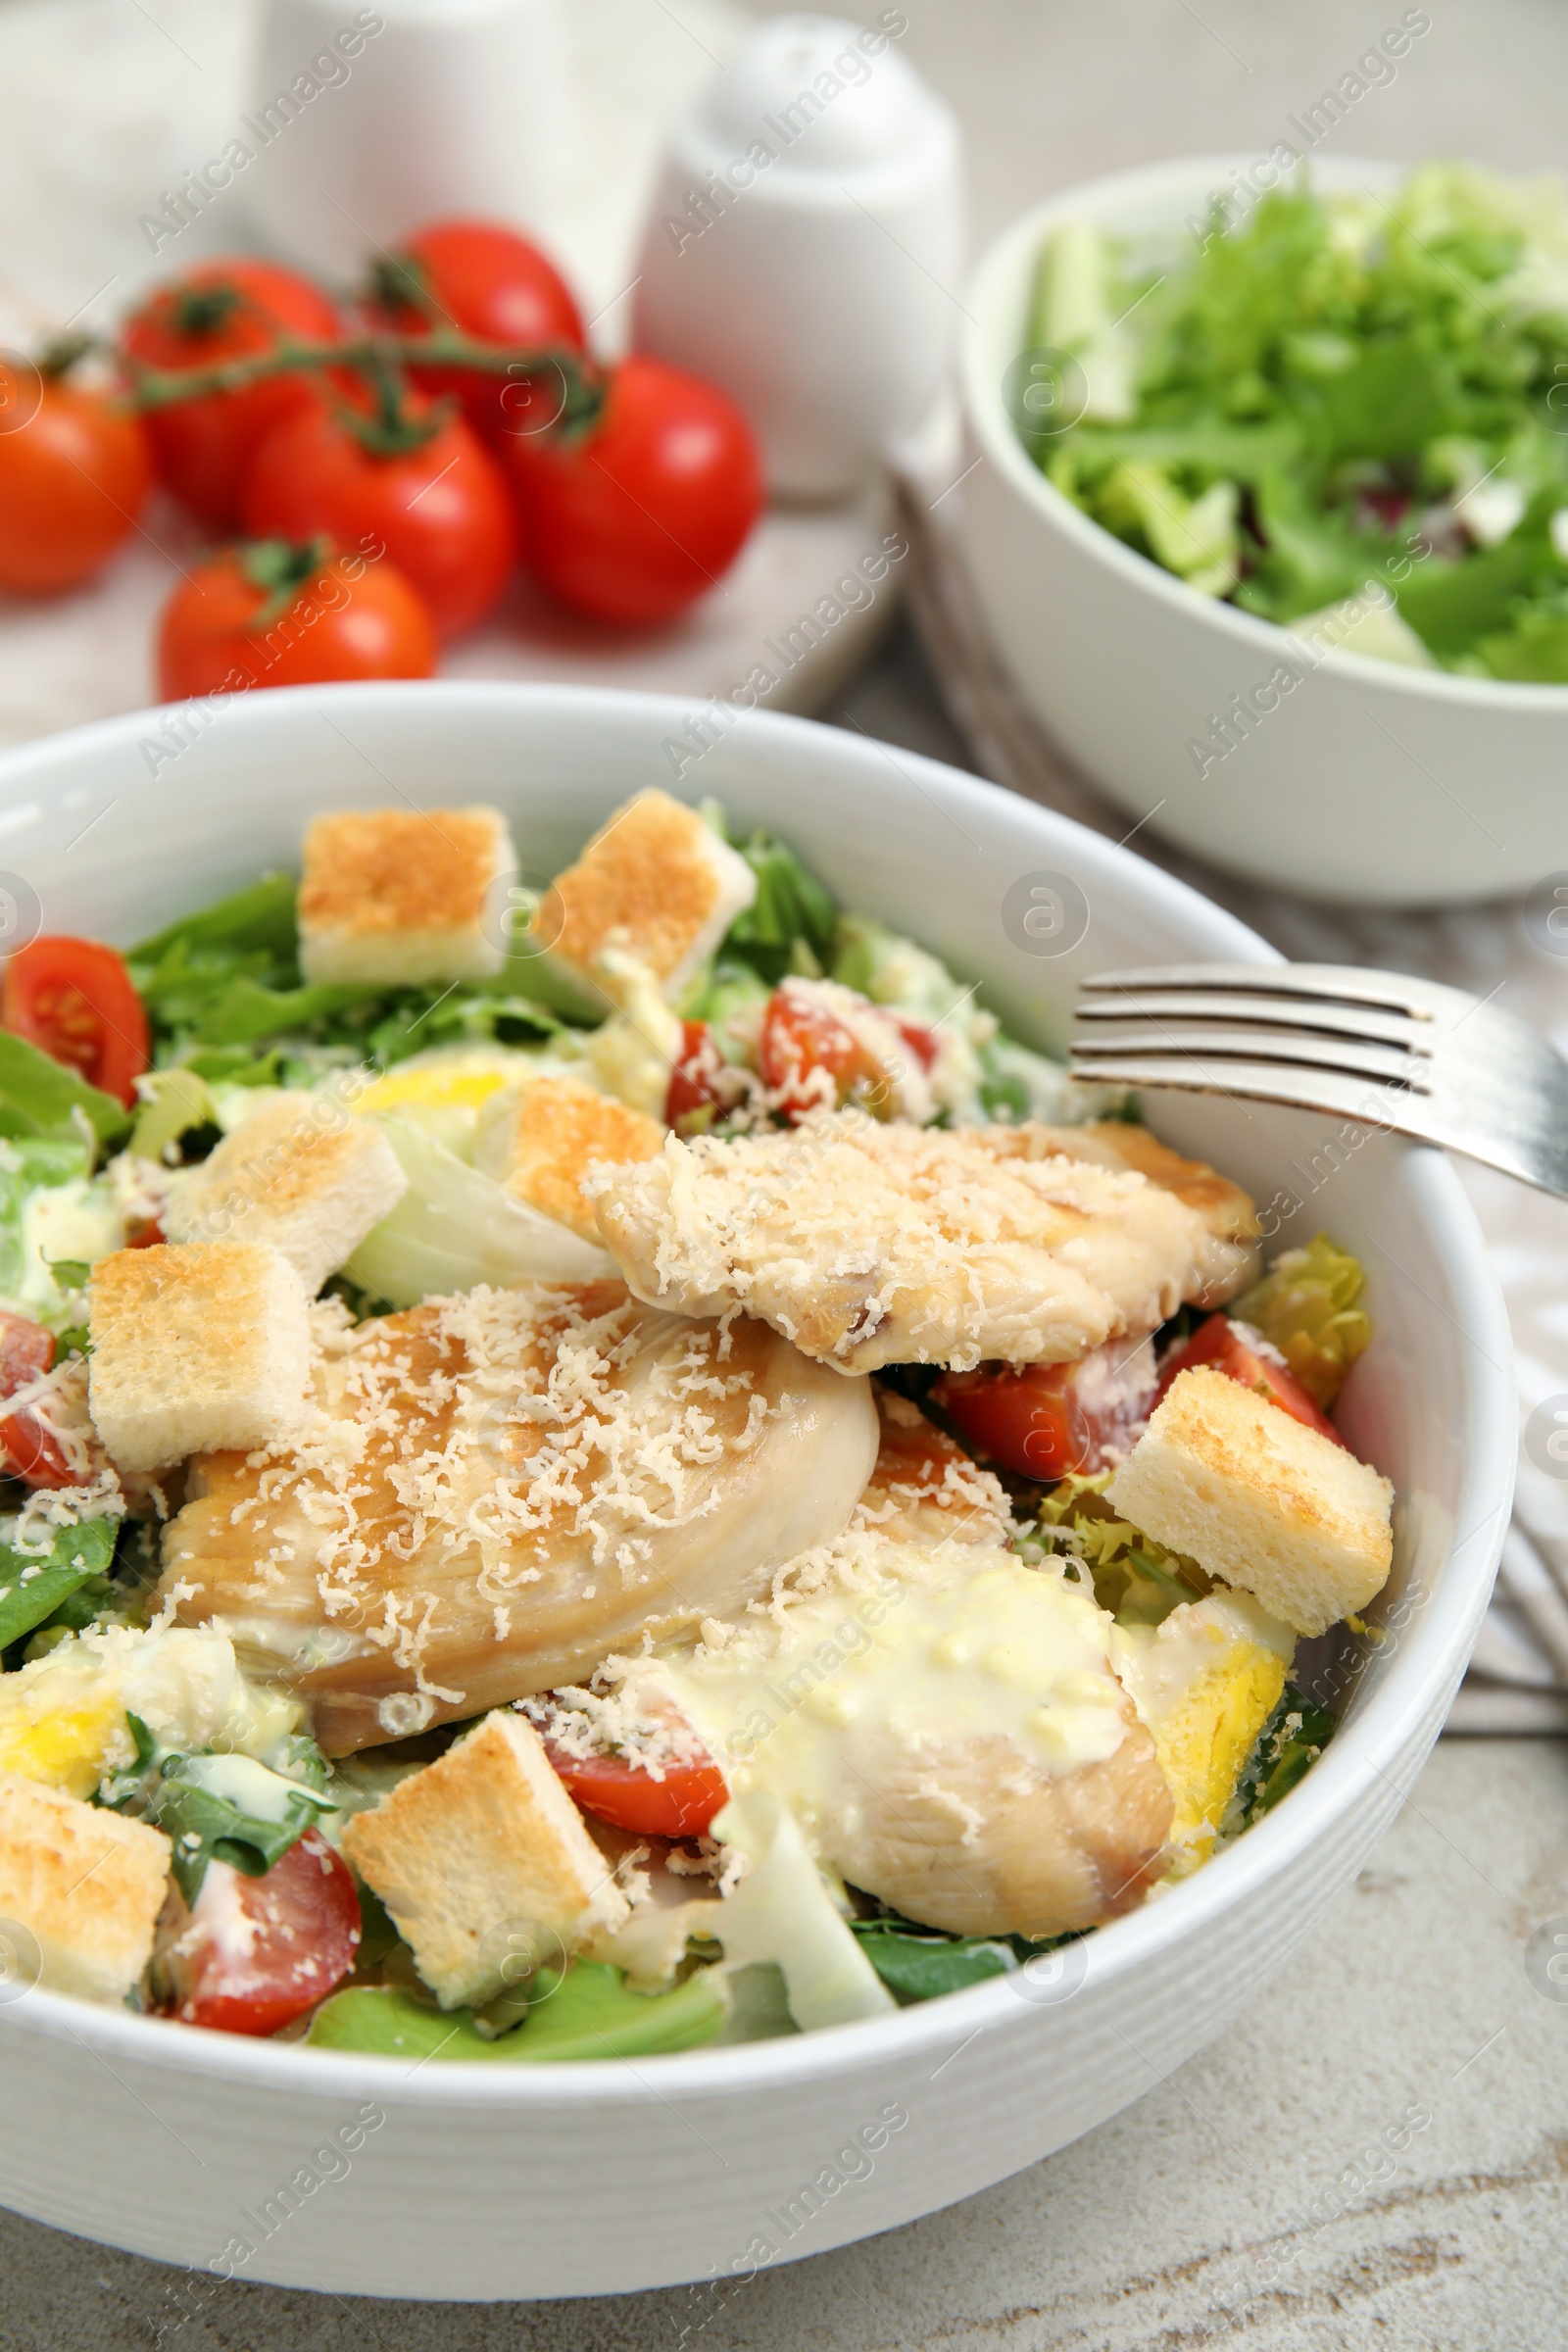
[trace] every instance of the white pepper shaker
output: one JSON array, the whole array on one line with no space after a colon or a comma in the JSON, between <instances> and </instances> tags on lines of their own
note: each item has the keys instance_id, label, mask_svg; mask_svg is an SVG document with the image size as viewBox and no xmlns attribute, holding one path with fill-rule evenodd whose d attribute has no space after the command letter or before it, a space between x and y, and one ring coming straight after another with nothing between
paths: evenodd
<instances>
[{"instance_id":1,"label":"white pepper shaker","mask_svg":"<svg viewBox=\"0 0 1568 2352\"><path fill-rule=\"evenodd\" d=\"M540 227L569 148L571 100L557 0L380 0L358 10L347 0L263 0L245 137L257 154L244 182L252 215L268 240L320 272L352 275L374 246L387 247L425 220L464 215L496 218L523 226Z\"/></svg>"},{"instance_id":2,"label":"white pepper shaker","mask_svg":"<svg viewBox=\"0 0 1568 2352\"><path fill-rule=\"evenodd\" d=\"M747 412L760 435L771 489L781 497L823 502L852 496L892 448L920 428L942 392L954 346L965 235L961 149L956 118L897 50L908 20L890 7L869 26L800 14L764 23L672 132L642 248L633 324L636 346L718 382Z\"/></svg>"}]
</instances>

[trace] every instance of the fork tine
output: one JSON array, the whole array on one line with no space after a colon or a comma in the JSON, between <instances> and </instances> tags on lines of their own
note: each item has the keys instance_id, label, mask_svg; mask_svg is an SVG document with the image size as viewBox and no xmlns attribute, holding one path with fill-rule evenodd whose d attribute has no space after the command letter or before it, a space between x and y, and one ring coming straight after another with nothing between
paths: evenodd
<instances>
[{"instance_id":1,"label":"fork tine","mask_svg":"<svg viewBox=\"0 0 1568 2352\"><path fill-rule=\"evenodd\" d=\"M1255 1028L1259 1040L1277 1033L1319 1035L1384 1043L1417 1053L1429 1053L1436 1033L1433 1023L1416 1024L1406 1015L1289 997L1246 997L1205 990L1130 990L1099 996L1081 994L1075 1013L1079 1023L1110 1024L1133 1019L1171 1021L1214 1020L1233 1029L1243 1023Z\"/></svg>"},{"instance_id":2,"label":"fork tine","mask_svg":"<svg viewBox=\"0 0 1568 2352\"><path fill-rule=\"evenodd\" d=\"M1366 1101L1366 1082L1306 1066L1223 1060L1156 1055L1144 1059L1102 1059L1093 1054L1072 1053L1067 1070L1072 1079L1136 1090L1194 1092L1271 1102L1410 1134L1424 1133L1415 1102L1406 1098L1408 1109L1396 1119L1372 1111Z\"/></svg>"},{"instance_id":3,"label":"fork tine","mask_svg":"<svg viewBox=\"0 0 1568 2352\"><path fill-rule=\"evenodd\" d=\"M1239 1027L1181 1027L1171 1022L1129 1023L1088 1036L1076 1035L1069 1049L1072 1069L1086 1058L1112 1068L1128 1062L1176 1064L1191 1059L1214 1065L1311 1069L1420 1094L1431 1092L1430 1063L1395 1045Z\"/></svg>"},{"instance_id":4,"label":"fork tine","mask_svg":"<svg viewBox=\"0 0 1568 2352\"><path fill-rule=\"evenodd\" d=\"M1272 965L1198 964L1138 968L1093 975L1082 983L1082 993L1140 992L1196 989L1220 992L1233 998L1250 995L1280 996L1345 1004L1377 1006L1421 1021L1431 1020L1436 998L1457 995L1402 974L1368 971L1356 967L1281 963Z\"/></svg>"}]
</instances>

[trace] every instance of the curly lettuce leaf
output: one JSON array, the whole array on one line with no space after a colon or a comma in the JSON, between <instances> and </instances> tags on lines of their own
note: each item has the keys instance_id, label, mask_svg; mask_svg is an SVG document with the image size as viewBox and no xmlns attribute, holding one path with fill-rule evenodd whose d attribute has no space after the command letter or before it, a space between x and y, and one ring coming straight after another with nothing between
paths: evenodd
<instances>
[{"instance_id":1,"label":"curly lettuce leaf","mask_svg":"<svg viewBox=\"0 0 1568 2352\"><path fill-rule=\"evenodd\" d=\"M1371 1337L1371 1321L1359 1304L1365 1278L1360 1262L1320 1232L1307 1246L1284 1251L1260 1280L1230 1302L1229 1313L1254 1328L1280 1351L1314 1402L1325 1411L1332 1405L1350 1367L1363 1352Z\"/></svg>"}]
</instances>

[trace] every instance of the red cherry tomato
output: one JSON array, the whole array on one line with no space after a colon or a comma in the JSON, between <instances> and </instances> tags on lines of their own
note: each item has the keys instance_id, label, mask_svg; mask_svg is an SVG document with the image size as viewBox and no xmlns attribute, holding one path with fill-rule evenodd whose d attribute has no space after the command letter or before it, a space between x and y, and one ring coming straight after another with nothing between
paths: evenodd
<instances>
[{"instance_id":1,"label":"red cherry tomato","mask_svg":"<svg viewBox=\"0 0 1568 2352\"><path fill-rule=\"evenodd\" d=\"M317 342L332 340L340 330L339 315L327 295L305 277L270 263L237 259L208 262L154 294L127 321L121 341L125 358L144 368L184 372L267 353L284 336ZM299 410L320 406L323 396L311 377L295 372L267 377L239 391L210 394L148 412L146 421L158 473L167 485L216 530L230 530L237 524L243 474L257 442L283 417Z\"/></svg>"},{"instance_id":2,"label":"red cherry tomato","mask_svg":"<svg viewBox=\"0 0 1568 2352\"><path fill-rule=\"evenodd\" d=\"M77 1486L86 1474L73 1466L57 1437L32 1410L24 1407L0 1419L0 1468L31 1488L52 1490Z\"/></svg>"},{"instance_id":3,"label":"red cherry tomato","mask_svg":"<svg viewBox=\"0 0 1568 2352\"><path fill-rule=\"evenodd\" d=\"M264 440L251 463L242 495L243 525L255 537L305 540L321 531L345 546L380 541L388 557L421 596L441 633L452 637L471 627L495 605L516 563L516 530L505 478L498 465L460 416L449 417L416 445L382 456L361 438L352 413L306 410L282 421ZM403 405L411 430L428 422L428 404L416 398Z\"/></svg>"},{"instance_id":4,"label":"red cherry tomato","mask_svg":"<svg viewBox=\"0 0 1568 2352\"><path fill-rule=\"evenodd\" d=\"M662 1779L626 1757L610 1754L581 1759L565 1755L554 1742L546 1742L551 1763L574 1801L586 1812L612 1825L639 1834L678 1838L702 1835L728 1800L728 1788L716 1765L707 1756L665 1767Z\"/></svg>"},{"instance_id":5,"label":"red cherry tomato","mask_svg":"<svg viewBox=\"0 0 1568 2352\"><path fill-rule=\"evenodd\" d=\"M146 436L140 421L106 394L57 378L24 378L16 363L0 359L0 588L24 595L47 595L74 588L95 574L135 524L145 503L153 469Z\"/></svg>"},{"instance_id":6,"label":"red cherry tomato","mask_svg":"<svg viewBox=\"0 0 1568 2352\"><path fill-rule=\"evenodd\" d=\"M525 563L559 601L596 619L632 626L655 626L672 619L715 584L740 552L762 506L763 483L757 444L744 414L716 388L652 358L633 354L611 371L604 407L586 430L514 432L506 440L506 454L521 516Z\"/></svg>"},{"instance_id":7,"label":"red cherry tomato","mask_svg":"<svg viewBox=\"0 0 1568 2352\"><path fill-rule=\"evenodd\" d=\"M1073 1363L1015 1367L990 1363L967 1373L945 1373L932 1389L932 1397L966 1440L1008 1469L1033 1480L1054 1481L1074 1473L1094 1474L1126 1454L1154 1400L1152 1388L1143 1391L1120 1377L1128 1346L1124 1340Z\"/></svg>"},{"instance_id":8,"label":"red cherry tomato","mask_svg":"<svg viewBox=\"0 0 1568 2352\"><path fill-rule=\"evenodd\" d=\"M707 1022L687 1020L682 1022L682 1043L679 1055L671 1068L663 1111L665 1125L683 1134L698 1133L708 1126L721 1103L719 1081L724 1066Z\"/></svg>"},{"instance_id":9,"label":"red cherry tomato","mask_svg":"<svg viewBox=\"0 0 1568 2352\"><path fill-rule=\"evenodd\" d=\"M55 1488L77 1483L58 1443L33 1413L24 1408L0 1420L0 1468L33 1486ZM51 1369L55 1354L55 1338L43 1325L6 1310L0 1310L0 1397L9 1397Z\"/></svg>"},{"instance_id":10,"label":"red cherry tomato","mask_svg":"<svg viewBox=\"0 0 1568 2352\"><path fill-rule=\"evenodd\" d=\"M0 1397L9 1397L53 1367L56 1345L54 1335L45 1327L33 1320L0 1308Z\"/></svg>"},{"instance_id":11,"label":"red cherry tomato","mask_svg":"<svg viewBox=\"0 0 1568 2352\"><path fill-rule=\"evenodd\" d=\"M298 548L283 542L260 542L219 551L198 564L171 597L161 618L158 646L158 686L165 701L263 687L360 679L427 677L435 670L440 649L433 621L419 595L389 561L328 554L325 545Z\"/></svg>"},{"instance_id":12,"label":"red cherry tomato","mask_svg":"<svg viewBox=\"0 0 1568 2352\"><path fill-rule=\"evenodd\" d=\"M1180 1372L1206 1365L1222 1372L1274 1402L1299 1422L1344 1447L1345 1441L1288 1367L1273 1362L1252 1345L1246 1329L1221 1312L1209 1315L1163 1366L1158 1391L1161 1400Z\"/></svg>"},{"instance_id":13,"label":"red cherry tomato","mask_svg":"<svg viewBox=\"0 0 1568 2352\"><path fill-rule=\"evenodd\" d=\"M502 224L458 220L432 223L416 232L374 274L373 316L403 334L418 335L440 325L454 325L472 337L503 346L582 350L586 340L577 306L564 279L543 252ZM414 380L430 395L456 394L473 427L491 442L536 413L553 414L548 377L532 393L516 379L460 367L420 365L410 368Z\"/></svg>"},{"instance_id":14,"label":"red cherry tomato","mask_svg":"<svg viewBox=\"0 0 1568 2352\"><path fill-rule=\"evenodd\" d=\"M317 1831L309 1831L263 1876L251 1878L220 1862L209 1863L186 1929L169 1956L176 2015L186 2023L248 2035L271 2034L323 2000L352 1969L361 1935L360 1902L350 1870Z\"/></svg>"},{"instance_id":15,"label":"red cherry tomato","mask_svg":"<svg viewBox=\"0 0 1568 2352\"><path fill-rule=\"evenodd\" d=\"M135 1102L134 1080L149 1064L149 1031L144 1007L122 957L100 942L46 934L15 953L7 961L0 991L0 1027L24 1038L129 1108Z\"/></svg>"}]
</instances>

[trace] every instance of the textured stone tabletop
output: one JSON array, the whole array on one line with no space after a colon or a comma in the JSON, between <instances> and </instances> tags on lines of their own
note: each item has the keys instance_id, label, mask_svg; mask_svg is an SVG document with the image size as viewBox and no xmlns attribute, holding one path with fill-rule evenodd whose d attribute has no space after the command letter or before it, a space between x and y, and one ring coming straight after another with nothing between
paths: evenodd
<instances>
[{"instance_id":1,"label":"textured stone tabletop","mask_svg":"<svg viewBox=\"0 0 1568 2352\"><path fill-rule=\"evenodd\" d=\"M1310 1942L1227 2037L1089 2138L970 2202L885 2237L763 2275L711 2315L683 2288L606 2302L467 2308L336 2300L245 2283L224 2286L175 2331L169 2328L168 2271L0 2214L0 2352L85 2352L176 2342L180 2351L448 2352L1175 2352L1209 2343L1277 2352L1556 2352L1568 2339L1568 1990L1545 1974L1554 1927L1568 1935L1568 1751L1560 1740L1443 1742L1402 1816ZM1032 198L1096 172L1179 153L1267 148L1400 12L1401 0L907 0L906 53L956 101L969 133L981 239ZM1370 90L1335 138L1350 151L1404 159L1458 150L1514 170L1568 167L1568 15L1545 0L1430 0L1432 26L1392 86ZM961 760L906 634L856 686L848 714L886 738ZM113 2171L116 2090L107 2083L101 2134L82 2166ZM1543 1305L1568 1345L1560 1269ZM1568 993L1541 1010L1556 1028L1568 1017ZM178 27L179 0L158 0L158 21ZM646 0L678 20L682 0Z\"/></svg>"}]
</instances>

